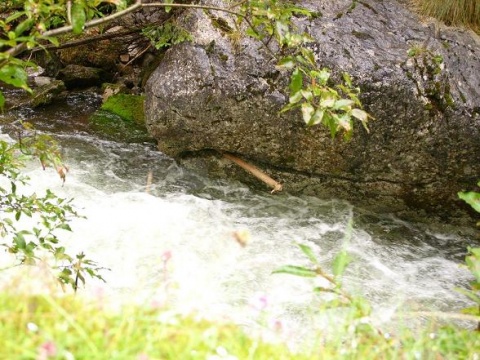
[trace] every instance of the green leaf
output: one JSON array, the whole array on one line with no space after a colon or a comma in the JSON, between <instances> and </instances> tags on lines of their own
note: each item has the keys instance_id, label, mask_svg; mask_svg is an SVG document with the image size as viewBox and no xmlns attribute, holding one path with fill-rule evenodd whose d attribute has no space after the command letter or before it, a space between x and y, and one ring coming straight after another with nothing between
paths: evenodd
<instances>
[{"instance_id":1,"label":"green leaf","mask_svg":"<svg viewBox=\"0 0 480 360\"><path fill-rule=\"evenodd\" d=\"M294 94L298 92L302 89L303 85L303 75L301 71L297 68L293 72L291 76L290 85L289 83L290 93Z\"/></svg>"},{"instance_id":2,"label":"green leaf","mask_svg":"<svg viewBox=\"0 0 480 360\"><path fill-rule=\"evenodd\" d=\"M333 109L337 110L339 109L346 110L354 104L354 101L347 99L341 99L334 102Z\"/></svg>"},{"instance_id":3,"label":"green leaf","mask_svg":"<svg viewBox=\"0 0 480 360\"><path fill-rule=\"evenodd\" d=\"M314 270L298 266L288 265L287 265L273 271L272 274L276 274L281 273L288 274L296 276L305 277L316 277L317 275L316 271Z\"/></svg>"},{"instance_id":4,"label":"green leaf","mask_svg":"<svg viewBox=\"0 0 480 360\"><path fill-rule=\"evenodd\" d=\"M250 27L248 27L245 32L248 36L258 40L260 40L264 37L262 35L258 33L253 29Z\"/></svg>"},{"instance_id":5,"label":"green leaf","mask_svg":"<svg viewBox=\"0 0 480 360\"><path fill-rule=\"evenodd\" d=\"M335 97L327 95L328 96L323 97L320 102L320 106L324 108L330 108L334 106L336 101Z\"/></svg>"},{"instance_id":6,"label":"green leaf","mask_svg":"<svg viewBox=\"0 0 480 360\"><path fill-rule=\"evenodd\" d=\"M298 105L298 103L290 103L286 105L280 110L280 113L284 113L284 112L292 110L292 109L297 107ZM301 95L300 98L301 100Z\"/></svg>"},{"instance_id":7,"label":"green leaf","mask_svg":"<svg viewBox=\"0 0 480 360\"><path fill-rule=\"evenodd\" d=\"M34 19L27 19L23 21L15 28L15 34L18 36L22 35L25 31L29 30L33 25L34 23Z\"/></svg>"},{"instance_id":8,"label":"green leaf","mask_svg":"<svg viewBox=\"0 0 480 360\"><path fill-rule=\"evenodd\" d=\"M322 122L323 118L325 112L324 109L317 109L310 120L309 124L307 125L311 126L319 124Z\"/></svg>"},{"instance_id":9,"label":"green leaf","mask_svg":"<svg viewBox=\"0 0 480 360\"><path fill-rule=\"evenodd\" d=\"M332 264L332 269L333 273L335 276L339 276L343 275L344 272L347 267L351 262L353 260L351 256L344 250L341 250L335 257Z\"/></svg>"},{"instance_id":10,"label":"green leaf","mask_svg":"<svg viewBox=\"0 0 480 360\"><path fill-rule=\"evenodd\" d=\"M310 246L303 244L298 244L298 245L302 251L309 259L312 263L317 264L318 264L317 258L316 257L313 251Z\"/></svg>"},{"instance_id":11,"label":"green leaf","mask_svg":"<svg viewBox=\"0 0 480 360\"><path fill-rule=\"evenodd\" d=\"M408 50L407 54L409 57L413 57L416 56L417 52L416 49L411 48L411 49Z\"/></svg>"},{"instance_id":12,"label":"green leaf","mask_svg":"<svg viewBox=\"0 0 480 360\"><path fill-rule=\"evenodd\" d=\"M463 200L471 206L475 211L480 213L480 193L474 192L459 192L458 194L459 198Z\"/></svg>"},{"instance_id":13,"label":"green leaf","mask_svg":"<svg viewBox=\"0 0 480 360\"><path fill-rule=\"evenodd\" d=\"M345 82L345 83L348 87L352 87L352 81L350 75L347 73L343 73L343 78Z\"/></svg>"},{"instance_id":14,"label":"green leaf","mask_svg":"<svg viewBox=\"0 0 480 360\"><path fill-rule=\"evenodd\" d=\"M320 71L315 72L315 76L321 85L326 85L326 84L330 77L330 71L327 69L323 69Z\"/></svg>"},{"instance_id":15,"label":"green leaf","mask_svg":"<svg viewBox=\"0 0 480 360\"><path fill-rule=\"evenodd\" d=\"M25 15L25 11L14 11L12 14L5 19L5 23L9 23Z\"/></svg>"},{"instance_id":16,"label":"green leaf","mask_svg":"<svg viewBox=\"0 0 480 360\"><path fill-rule=\"evenodd\" d=\"M332 139L334 138L337 132L337 127L338 129L337 123L333 117L329 112L324 112L323 120L323 124L329 128L330 130L331 135Z\"/></svg>"},{"instance_id":17,"label":"green leaf","mask_svg":"<svg viewBox=\"0 0 480 360\"><path fill-rule=\"evenodd\" d=\"M27 74L23 68L18 65L8 64L0 68L0 80L15 87L24 89L25 90L30 90L27 84Z\"/></svg>"},{"instance_id":18,"label":"green leaf","mask_svg":"<svg viewBox=\"0 0 480 360\"><path fill-rule=\"evenodd\" d=\"M64 223L57 226L59 227L57 228L62 229L68 231L70 231L71 233L72 230L69 224Z\"/></svg>"},{"instance_id":19,"label":"green leaf","mask_svg":"<svg viewBox=\"0 0 480 360\"><path fill-rule=\"evenodd\" d=\"M5 98L2 92L0 90L0 111L3 111L5 103Z\"/></svg>"},{"instance_id":20,"label":"green leaf","mask_svg":"<svg viewBox=\"0 0 480 360\"><path fill-rule=\"evenodd\" d=\"M71 14L72 20L72 29L74 34L79 34L83 31L86 20L86 15L84 7L81 4L75 3L72 6Z\"/></svg>"},{"instance_id":21,"label":"green leaf","mask_svg":"<svg viewBox=\"0 0 480 360\"><path fill-rule=\"evenodd\" d=\"M312 117L315 110L313 106L309 103L302 103L301 107L302 115L303 119L306 124L310 123Z\"/></svg>"},{"instance_id":22,"label":"green leaf","mask_svg":"<svg viewBox=\"0 0 480 360\"><path fill-rule=\"evenodd\" d=\"M300 90L289 97L289 103L291 104L295 104L299 102L302 98L302 93Z\"/></svg>"},{"instance_id":23,"label":"green leaf","mask_svg":"<svg viewBox=\"0 0 480 360\"><path fill-rule=\"evenodd\" d=\"M18 249L25 250L26 248L26 241L21 231L20 233L15 234L13 241Z\"/></svg>"},{"instance_id":24,"label":"green leaf","mask_svg":"<svg viewBox=\"0 0 480 360\"><path fill-rule=\"evenodd\" d=\"M276 21L275 26L276 33L278 38L278 42L282 44L285 42L285 36L288 32L289 30L288 25L283 22L279 21Z\"/></svg>"},{"instance_id":25,"label":"green leaf","mask_svg":"<svg viewBox=\"0 0 480 360\"><path fill-rule=\"evenodd\" d=\"M364 123L368 121L368 114L363 110L356 108L355 107L352 111L352 116L353 116L362 122L364 122Z\"/></svg>"},{"instance_id":26,"label":"green leaf","mask_svg":"<svg viewBox=\"0 0 480 360\"><path fill-rule=\"evenodd\" d=\"M292 56L288 56L279 60L279 61L277 64L277 68L291 70L295 66L295 62L293 57Z\"/></svg>"},{"instance_id":27,"label":"green leaf","mask_svg":"<svg viewBox=\"0 0 480 360\"><path fill-rule=\"evenodd\" d=\"M168 6L166 7L165 8L165 12L168 13L171 11L172 7ZM164 3L167 4L172 4L173 2L173 0L165 0Z\"/></svg>"},{"instance_id":28,"label":"green leaf","mask_svg":"<svg viewBox=\"0 0 480 360\"><path fill-rule=\"evenodd\" d=\"M303 56L310 64L310 65L314 66L316 65L315 58L313 51L310 49L301 47L301 52Z\"/></svg>"},{"instance_id":29,"label":"green leaf","mask_svg":"<svg viewBox=\"0 0 480 360\"><path fill-rule=\"evenodd\" d=\"M310 102L311 101L313 100L313 93L311 91L305 90L301 90L300 92L305 99Z\"/></svg>"},{"instance_id":30,"label":"green leaf","mask_svg":"<svg viewBox=\"0 0 480 360\"><path fill-rule=\"evenodd\" d=\"M465 261L467 266L469 270L476 279L478 285L479 282L480 284L480 248L474 248L468 247L469 255L466 256Z\"/></svg>"},{"instance_id":31,"label":"green leaf","mask_svg":"<svg viewBox=\"0 0 480 360\"><path fill-rule=\"evenodd\" d=\"M347 114L344 114L337 116L338 124L342 129L348 133L350 133L352 130L352 124L350 116Z\"/></svg>"},{"instance_id":32,"label":"green leaf","mask_svg":"<svg viewBox=\"0 0 480 360\"><path fill-rule=\"evenodd\" d=\"M54 37L44 36L40 36L39 38L46 40L53 44L53 45L58 46L60 45L60 43L58 39L59 38Z\"/></svg>"}]
</instances>

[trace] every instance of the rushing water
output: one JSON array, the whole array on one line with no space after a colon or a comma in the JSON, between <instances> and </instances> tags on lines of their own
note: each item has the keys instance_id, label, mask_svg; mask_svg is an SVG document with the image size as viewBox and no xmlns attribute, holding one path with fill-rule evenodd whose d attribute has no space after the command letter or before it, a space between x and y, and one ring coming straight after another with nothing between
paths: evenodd
<instances>
[{"instance_id":1,"label":"rushing water","mask_svg":"<svg viewBox=\"0 0 480 360\"><path fill-rule=\"evenodd\" d=\"M167 303L178 311L200 310L205 316L227 317L246 325L255 323L258 307L265 308L273 319L279 319L300 338L308 331L309 315L302 311L312 300L312 282L271 272L286 264L309 265L295 243L309 244L327 270L335 254L345 246L355 259L347 271L344 282L349 291L362 294L372 301L380 319L388 320L388 315L398 308L438 310L454 310L464 307L468 302L453 289L468 283L469 273L459 265L465 254L466 246L474 241L465 229L417 225L402 221L390 215L367 213L343 201L285 194L271 195L267 192L254 191L236 182L211 180L177 166L175 162L157 151L152 144L123 144L99 139L87 132L86 118L98 104L98 99L92 94L69 95L64 104L36 111L24 109L14 116L33 122L39 130L53 133L62 145L65 159L70 169L64 186L52 171L43 171L34 163L28 167L32 187L38 192L49 187L62 197L75 197L75 205L86 219L76 219L72 224L73 232L64 236L68 249L84 252L111 271L104 271L106 285L90 280L90 289L103 291L121 301L155 304ZM250 239L244 248L236 240L235 233ZM348 224L352 219L354 224L350 232ZM153 181L147 186L148 173Z\"/></svg>"}]
</instances>

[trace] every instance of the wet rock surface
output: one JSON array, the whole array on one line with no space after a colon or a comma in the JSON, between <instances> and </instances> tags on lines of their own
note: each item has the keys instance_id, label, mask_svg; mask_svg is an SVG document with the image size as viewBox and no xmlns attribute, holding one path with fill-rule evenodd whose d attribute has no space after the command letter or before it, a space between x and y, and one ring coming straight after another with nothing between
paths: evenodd
<instances>
[{"instance_id":1,"label":"wet rock surface","mask_svg":"<svg viewBox=\"0 0 480 360\"><path fill-rule=\"evenodd\" d=\"M312 21L297 19L298 25L309 31L315 39L313 46L320 65L330 67L337 74L348 71L362 91L361 98L366 110L376 119L369 124L370 134L357 125L352 141L332 140L327 130L321 127L305 127L298 112L278 113L287 100L284 92L287 76L275 70L275 62L258 44L249 39L233 40L231 34L215 26L213 19L220 17L227 23L232 20L218 12L188 12L186 23L196 39L195 44L183 44L168 51L146 85L146 121L150 132L158 141L161 151L199 169L207 169L212 175L233 176L247 182L259 184L256 180L221 157L221 152L230 152L255 164L283 183L285 191L326 197L333 196L346 199L378 211L394 212L408 218L437 216L442 221L470 220L466 214L475 215L456 197L459 190L473 189L480 176L480 43L479 36L466 30L448 28L422 22L402 4L395 1L371 1L358 2L354 9L349 8L350 1L337 2L335 7L324 1L305 1L303 5L320 12L322 16ZM413 56L407 55L411 49L417 49Z\"/></svg>"},{"instance_id":2,"label":"wet rock surface","mask_svg":"<svg viewBox=\"0 0 480 360\"><path fill-rule=\"evenodd\" d=\"M98 86L107 81L108 77L106 73L102 69L96 68L73 64L70 64L61 70L60 70L58 78L63 81L68 89L80 88L84 88L94 86Z\"/></svg>"}]
</instances>

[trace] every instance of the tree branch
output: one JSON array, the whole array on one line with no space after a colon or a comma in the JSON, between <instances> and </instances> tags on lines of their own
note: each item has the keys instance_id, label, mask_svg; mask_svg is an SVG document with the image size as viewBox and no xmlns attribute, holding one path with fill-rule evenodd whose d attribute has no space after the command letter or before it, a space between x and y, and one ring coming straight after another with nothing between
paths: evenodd
<instances>
[{"instance_id":1,"label":"tree branch","mask_svg":"<svg viewBox=\"0 0 480 360\"><path fill-rule=\"evenodd\" d=\"M90 21L85 23L84 28L88 28L100 25L121 17L125 16L127 14L135 11L142 7L141 0L137 0L135 4L123 10L108 16L102 18L96 19ZM73 30L73 25L68 25L62 27L44 32L41 36L45 38L56 36L68 33ZM13 57L27 50L27 46L25 42L10 49L6 52L9 56ZM8 62L8 58L0 62L0 67L2 67Z\"/></svg>"},{"instance_id":2,"label":"tree branch","mask_svg":"<svg viewBox=\"0 0 480 360\"><path fill-rule=\"evenodd\" d=\"M114 32L101 34L77 40L73 40L68 42L63 43L59 45L51 44L36 47L31 50L32 54L33 53L40 51L49 49L58 50L88 44L94 42L100 41L133 34L140 32L144 26L138 27L125 31Z\"/></svg>"},{"instance_id":3,"label":"tree branch","mask_svg":"<svg viewBox=\"0 0 480 360\"><path fill-rule=\"evenodd\" d=\"M244 14L225 8L213 6L192 4L159 3L161 2L144 4L143 5L142 0L137 0L133 5L123 10L102 18L95 19L85 23L84 28L85 29L101 25L111 21L115 19L120 18L139 9L153 7L187 8L209 10L219 11L234 15L242 18L253 31L256 32L255 28L248 18ZM40 37L46 38L69 33L73 30L72 24L58 28L47 31L40 35ZM21 43L5 52L11 57L16 56L28 49L26 43ZM262 44L273 57L276 58L276 56L268 46L262 40ZM0 67L2 67L8 63L9 59L0 60Z\"/></svg>"}]
</instances>

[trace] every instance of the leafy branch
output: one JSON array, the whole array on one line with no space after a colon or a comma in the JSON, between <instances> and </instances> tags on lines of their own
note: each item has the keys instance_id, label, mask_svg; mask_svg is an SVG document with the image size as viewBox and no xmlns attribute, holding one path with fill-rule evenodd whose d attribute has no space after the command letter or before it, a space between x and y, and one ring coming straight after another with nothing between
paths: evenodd
<instances>
[{"instance_id":1,"label":"leafy branch","mask_svg":"<svg viewBox=\"0 0 480 360\"><path fill-rule=\"evenodd\" d=\"M474 280L470 284L470 289L456 289L461 293L473 301L476 305L463 310L464 313L472 315L480 316L480 248L476 248L468 247L468 253L465 259L466 266L474 277ZM480 193L472 191L468 192L459 192L458 194L459 198L463 200L473 208L476 212L480 213ZM480 333L480 322L478 322L477 329ZM480 221L476 224L480 227ZM480 186L480 182L478 182L477 186Z\"/></svg>"},{"instance_id":2,"label":"leafy branch","mask_svg":"<svg viewBox=\"0 0 480 360\"><path fill-rule=\"evenodd\" d=\"M30 91L26 82L27 78L24 68L30 64L14 58L24 51L35 46L42 46L46 40L58 46L57 36L68 33L79 34L85 29L101 25L143 8L164 8L167 13L175 8L217 11L232 15L236 18L239 26L245 23L247 35L257 39L276 61L278 70L291 72L289 88L289 103L283 107L282 112L300 107L303 120L308 126L323 124L329 129L333 138L341 130L347 139L351 137L355 120L359 121L368 132L367 122L371 116L363 110L359 99L360 89L353 86L351 78L348 74L343 74L343 84L332 84L330 70L318 66L314 53L307 45L313 40L308 34L298 32L294 24L294 17L301 16L312 18L315 14L288 1L274 0L246 0L224 7L195 4L179 4L172 1L145 3L139 0L127 7L124 0L107 0L118 9L114 13L104 16L96 9L103 1L68 1L66 7L58 3L40 3L37 9L28 8L26 3L23 11L18 11L0 22L0 29L7 35L8 39L0 39L0 46L11 47L0 55L0 80L17 87ZM151 29L145 31L148 36L159 41L153 41L161 47L169 44L161 35ZM274 52L271 45L274 41L281 52ZM6 100L0 92L0 109ZM19 19L23 19L14 29L12 24ZM55 24L61 24L64 26L48 29ZM174 31L167 26L162 30L169 32ZM189 39L184 33L178 38Z\"/></svg>"},{"instance_id":3,"label":"leafy branch","mask_svg":"<svg viewBox=\"0 0 480 360\"><path fill-rule=\"evenodd\" d=\"M104 280L99 272L102 268L93 261L85 258L85 254L79 254L75 256L69 255L61 244L58 236L63 231L71 231L70 223L72 219L80 217L72 205L72 199L65 199L57 196L49 190L42 196L36 193L27 194L22 188L28 185L29 179L20 172L27 159L38 158L44 168L48 166L54 166L62 179L65 180L66 167L62 164L57 145L48 135L37 135L28 126L27 129L34 134L22 134L22 141L11 143L0 141L0 176L5 180L0 187L0 235L2 239L0 246L4 247L13 257L16 265L34 265L46 257L56 263L51 267L56 270L58 279L61 284L70 285L76 292L79 281L84 282L86 275Z\"/></svg>"}]
</instances>

